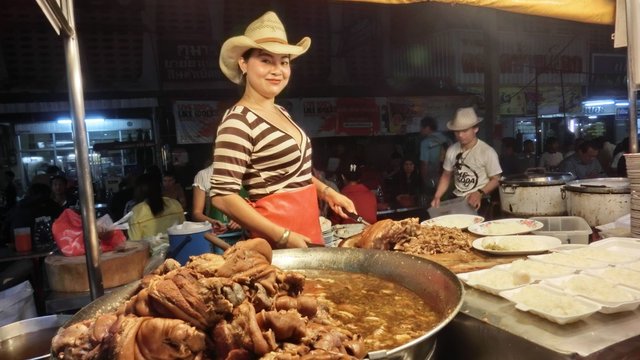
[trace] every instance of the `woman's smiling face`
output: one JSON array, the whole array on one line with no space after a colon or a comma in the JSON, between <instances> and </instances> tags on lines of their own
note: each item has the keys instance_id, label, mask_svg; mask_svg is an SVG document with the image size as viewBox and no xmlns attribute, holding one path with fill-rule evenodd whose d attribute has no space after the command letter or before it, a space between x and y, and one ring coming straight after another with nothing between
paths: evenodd
<instances>
[{"instance_id":1,"label":"woman's smiling face","mask_svg":"<svg viewBox=\"0 0 640 360\"><path fill-rule=\"evenodd\" d=\"M239 63L241 70L246 73L246 85L266 98L273 98L279 94L287 85L291 74L290 61L289 55L280 55L259 49L253 49L250 56L246 62L244 58L240 58Z\"/></svg>"}]
</instances>

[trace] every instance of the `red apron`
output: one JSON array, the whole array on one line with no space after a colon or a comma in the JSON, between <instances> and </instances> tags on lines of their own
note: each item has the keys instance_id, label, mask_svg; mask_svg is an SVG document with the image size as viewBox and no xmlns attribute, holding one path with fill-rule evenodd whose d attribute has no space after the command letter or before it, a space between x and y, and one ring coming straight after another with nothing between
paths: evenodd
<instances>
[{"instance_id":1,"label":"red apron","mask_svg":"<svg viewBox=\"0 0 640 360\"><path fill-rule=\"evenodd\" d=\"M289 229L289 230L303 235L307 237L315 244L324 244L319 221L319 209L317 205L317 193L315 185L311 184L301 188L284 192L276 193L266 196L251 204L260 214L274 223ZM251 236L264 237L264 235L252 233Z\"/></svg>"}]
</instances>

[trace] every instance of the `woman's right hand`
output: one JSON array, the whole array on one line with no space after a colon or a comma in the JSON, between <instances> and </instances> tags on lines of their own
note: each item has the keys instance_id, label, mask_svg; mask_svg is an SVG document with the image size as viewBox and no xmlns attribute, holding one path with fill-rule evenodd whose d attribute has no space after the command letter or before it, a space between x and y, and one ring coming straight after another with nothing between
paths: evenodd
<instances>
[{"instance_id":1,"label":"woman's right hand","mask_svg":"<svg viewBox=\"0 0 640 360\"><path fill-rule=\"evenodd\" d=\"M434 198L431 202L431 207L436 208L438 208L440 204L440 198L435 198L434 196Z\"/></svg>"},{"instance_id":2,"label":"woman's right hand","mask_svg":"<svg viewBox=\"0 0 640 360\"><path fill-rule=\"evenodd\" d=\"M310 239L298 233L292 231L290 233L288 241L286 245L286 248L306 248L308 247L308 243L310 243Z\"/></svg>"}]
</instances>

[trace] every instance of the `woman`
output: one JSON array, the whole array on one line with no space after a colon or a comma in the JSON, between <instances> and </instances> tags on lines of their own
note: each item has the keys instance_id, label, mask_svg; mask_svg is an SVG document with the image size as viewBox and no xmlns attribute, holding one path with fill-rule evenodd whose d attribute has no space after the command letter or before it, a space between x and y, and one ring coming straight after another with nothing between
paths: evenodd
<instances>
[{"instance_id":1,"label":"woman","mask_svg":"<svg viewBox=\"0 0 640 360\"><path fill-rule=\"evenodd\" d=\"M362 216L364 220L372 224L377 221L377 199L373 192L366 186L361 183L360 182L364 166L354 164L350 164L341 174L345 186L341 189L341 193L350 199L354 204L358 214ZM355 223L355 221L351 219L338 219L331 219L335 223L343 223L341 224Z\"/></svg>"},{"instance_id":2,"label":"woman","mask_svg":"<svg viewBox=\"0 0 640 360\"><path fill-rule=\"evenodd\" d=\"M407 207L408 206L415 206L417 197L421 194L422 182L421 177L414 161L410 159L405 159L401 171L397 173L393 180L394 194L394 198L398 205Z\"/></svg>"},{"instance_id":3,"label":"woman","mask_svg":"<svg viewBox=\"0 0 640 360\"><path fill-rule=\"evenodd\" d=\"M308 50L311 41L307 36L295 45L288 44L285 29L275 13L267 12L248 26L243 36L232 37L224 42L220 54L220 66L223 73L233 82L244 86L243 96L236 105L227 110L218 128L214 154L214 169L211 181L212 204L249 231L254 236L264 237L275 247L307 247L307 243L323 244L319 222L318 197L327 202L333 211L346 218L343 208L349 211L356 212L352 202L311 175L311 142L302 129L295 124L285 109L275 104L275 97L287 86L291 74L290 61ZM243 185L249 193L250 204L237 194Z\"/></svg>"},{"instance_id":4,"label":"woman","mask_svg":"<svg viewBox=\"0 0 640 360\"><path fill-rule=\"evenodd\" d=\"M134 194L135 199L142 201L135 205L132 209L133 214L129 220L129 227L128 234L130 240L140 240L157 235L159 233L166 233L168 228L175 224L179 224L185 221L183 209L177 200L162 196L162 187L156 176L148 174L143 174L136 179Z\"/></svg>"},{"instance_id":5,"label":"woman","mask_svg":"<svg viewBox=\"0 0 640 360\"><path fill-rule=\"evenodd\" d=\"M241 229L235 222L231 221L226 224L219 220L214 218L214 213L219 212L214 208L206 206L207 195L210 189L210 179L213 172L213 164L197 172L192 185L193 192L192 199L192 211L191 216L194 221L203 222L208 222L212 225L213 233L205 234L205 237L215 245L223 250L228 249L231 245L214 234L223 234L228 230L237 231Z\"/></svg>"}]
</instances>

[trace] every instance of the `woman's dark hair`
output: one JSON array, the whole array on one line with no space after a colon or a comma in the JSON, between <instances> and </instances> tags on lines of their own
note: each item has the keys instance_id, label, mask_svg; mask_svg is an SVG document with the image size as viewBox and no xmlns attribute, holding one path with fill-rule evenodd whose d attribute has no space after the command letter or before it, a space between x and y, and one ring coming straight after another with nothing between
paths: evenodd
<instances>
[{"instance_id":1,"label":"woman's dark hair","mask_svg":"<svg viewBox=\"0 0 640 360\"><path fill-rule=\"evenodd\" d=\"M363 165L359 165L354 163L352 163L348 165L343 169L342 174L344 177L346 181L360 181L364 167Z\"/></svg>"},{"instance_id":2,"label":"woman's dark hair","mask_svg":"<svg viewBox=\"0 0 640 360\"><path fill-rule=\"evenodd\" d=\"M137 193L136 195L141 197L149 206L154 216L156 216L164 210L164 201L162 195L162 190L161 185L151 174L141 174L136 180L135 188Z\"/></svg>"}]
</instances>

